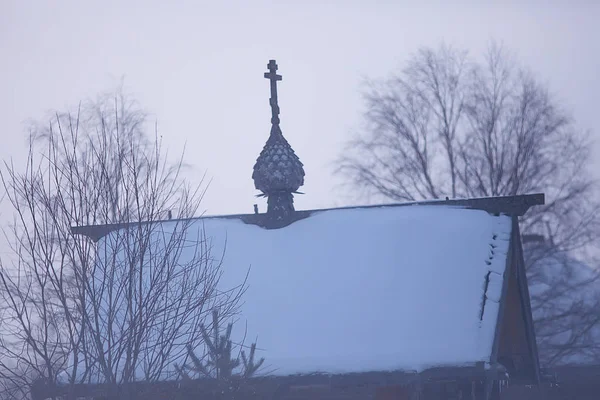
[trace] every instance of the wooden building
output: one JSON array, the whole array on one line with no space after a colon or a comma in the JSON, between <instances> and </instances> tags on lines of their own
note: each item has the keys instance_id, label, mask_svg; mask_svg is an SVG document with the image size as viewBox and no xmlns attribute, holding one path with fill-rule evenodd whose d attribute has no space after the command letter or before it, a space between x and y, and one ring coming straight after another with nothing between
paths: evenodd
<instances>
[{"instance_id":1,"label":"wooden building","mask_svg":"<svg viewBox=\"0 0 600 400\"><path fill-rule=\"evenodd\" d=\"M302 163L281 132L277 96L277 66L272 60L265 75L271 82L271 133L255 165L253 176L256 188L267 198L268 206L266 213L205 217L187 221L202 229L202 234L212 238L214 251L218 253L226 246L221 284L229 288L244 280L249 267L248 285L239 314L246 333L235 329L232 336L257 337L267 363L268 373L249 382L246 398L299 399L407 399L498 399L504 386L520 384L537 385L541 379L518 219L531 207L544 203L544 194L474 199L449 199L412 203L316 210L295 210L293 198L305 181ZM136 383L138 398L190 398L190 393L205 394L212 383L200 380L192 385L178 382ZM45 382L34 389L34 400L57 396L104 398L107 389L100 383L67 388ZM87 236L99 243L146 222L109 225L73 227L73 233ZM178 220L152 221L153 228L163 236ZM196 230L191 229L185 240L198 240Z\"/></svg>"}]
</instances>

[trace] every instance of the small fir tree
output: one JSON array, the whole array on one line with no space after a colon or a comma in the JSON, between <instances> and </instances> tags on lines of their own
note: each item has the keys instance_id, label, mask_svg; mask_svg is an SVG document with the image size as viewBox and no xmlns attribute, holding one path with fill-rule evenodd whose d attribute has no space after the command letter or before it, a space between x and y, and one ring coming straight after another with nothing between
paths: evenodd
<instances>
[{"instance_id":1,"label":"small fir tree","mask_svg":"<svg viewBox=\"0 0 600 400\"><path fill-rule=\"evenodd\" d=\"M230 338L233 324L229 323L223 334L221 331L218 312L215 308L212 314L212 331L201 325L201 333L207 349L207 353L202 359L195 354L192 347L188 345L188 353L191 363L175 367L182 379L188 381L203 378L215 379L218 388L217 398L234 398L234 393L239 390L241 384L254 376L263 364L265 360L261 357L257 362L255 359L256 343L251 344L248 356L245 351L241 349L241 363L239 357L232 357L232 342Z\"/></svg>"}]
</instances>

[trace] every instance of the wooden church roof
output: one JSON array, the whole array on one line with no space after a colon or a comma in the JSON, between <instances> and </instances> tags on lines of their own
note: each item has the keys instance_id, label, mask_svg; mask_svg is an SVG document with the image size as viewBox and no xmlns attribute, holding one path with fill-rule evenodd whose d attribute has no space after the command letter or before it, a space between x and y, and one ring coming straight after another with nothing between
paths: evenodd
<instances>
[{"instance_id":1,"label":"wooden church roof","mask_svg":"<svg viewBox=\"0 0 600 400\"><path fill-rule=\"evenodd\" d=\"M526 283L522 269L519 232L515 214L502 212L500 204L529 204L541 201L541 196L473 200L470 205L495 205L500 208L492 211L468 207L467 201L445 201L420 204L304 211L303 218L278 229L267 229L257 223L260 215L208 217L187 221L185 241L200 241L200 234L210 238L212 254L224 254L220 287L224 291L243 283L250 268L234 340L241 341L244 336L256 338L269 367L277 375L320 373L334 374L379 371L399 371L418 372L439 367L470 367L496 364L502 351L500 338L503 323L516 326L520 323L502 318L508 292L514 297L516 308L508 318L521 319L522 328L508 341L523 341L531 369L538 370ZM154 222L153 230L157 241L182 225L181 221ZM123 236L128 227L105 226L102 241L111 241L111 235ZM80 227L73 231L98 237L98 227ZM508 291L511 275L516 275L516 295Z\"/></svg>"}]
</instances>

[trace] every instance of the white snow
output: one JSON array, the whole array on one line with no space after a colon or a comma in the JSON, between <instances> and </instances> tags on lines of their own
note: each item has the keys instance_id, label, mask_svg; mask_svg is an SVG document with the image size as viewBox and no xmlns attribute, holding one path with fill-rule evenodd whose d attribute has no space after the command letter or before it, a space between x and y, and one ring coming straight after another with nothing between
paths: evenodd
<instances>
[{"instance_id":1,"label":"white snow","mask_svg":"<svg viewBox=\"0 0 600 400\"><path fill-rule=\"evenodd\" d=\"M259 355L266 358L266 370L278 375L315 372L335 373L386 370L418 371L435 366L456 366L489 361L498 315L498 308L511 230L511 218L506 216L493 216L483 211L435 205L330 210L318 212L285 228L268 230L231 218L201 218L196 222L212 240L212 254L221 254L226 241L221 284L224 290L240 284L250 269L244 301L232 337L240 342L246 332L246 345L258 338ZM199 230L192 227L187 235L195 235ZM164 223L163 230L169 232L169 223Z\"/></svg>"}]
</instances>

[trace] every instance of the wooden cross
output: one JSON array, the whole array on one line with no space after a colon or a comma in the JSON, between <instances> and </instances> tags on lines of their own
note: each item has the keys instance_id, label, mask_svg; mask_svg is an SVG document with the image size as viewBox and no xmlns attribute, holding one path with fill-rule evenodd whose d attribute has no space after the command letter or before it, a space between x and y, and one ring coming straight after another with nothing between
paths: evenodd
<instances>
[{"instance_id":1,"label":"wooden cross","mask_svg":"<svg viewBox=\"0 0 600 400\"><path fill-rule=\"evenodd\" d=\"M267 66L269 72L264 73L264 77L270 80L270 87L271 93L270 104L272 111L272 118L271 120L272 124L279 124L279 109L277 95L277 81L282 81L282 76L276 73L278 67L275 60L270 60Z\"/></svg>"}]
</instances>

